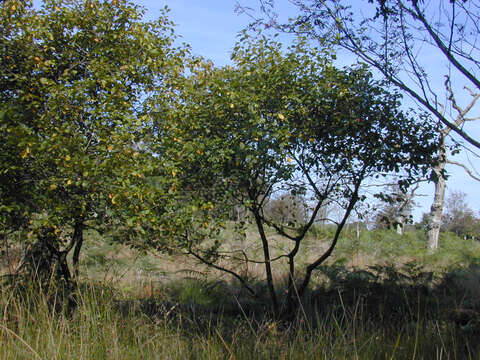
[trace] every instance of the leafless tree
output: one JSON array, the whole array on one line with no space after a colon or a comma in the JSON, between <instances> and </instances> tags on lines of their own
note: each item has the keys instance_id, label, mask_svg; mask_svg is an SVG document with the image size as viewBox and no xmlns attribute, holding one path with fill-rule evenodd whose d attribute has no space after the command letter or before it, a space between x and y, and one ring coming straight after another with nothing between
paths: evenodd
<instances>
[{"instance_id":1,"label":"leafless tree","mask_svg":"<svg viewBox=\"0 0 480 360\"><path fill-rule=\"evenodd\" d=\"M390 195L389 193L387 199L385 206L378 212L375 225L383 227L394 227L396 231L399 235L403 235L404 226L409 222L412 210L415 204L413 200L416 190L418 190L420 183L417 183L407 191L403 191L396 185L390 186Z\"/></svg>"},{"instance_id":2,"label":"leafless tree","mask_svg":"<svg viewBox=\"0 0 480 360\"><path fill-rule=\"evenodd\" d=\"M455 233L459 236L478 238L480 230L480 219L477 218L472 210L468 207L465 193L461 191L452 191L447 198L445 207L446 207L442 222L442 231L450 231Z\"/></svg>"}]
</instances>

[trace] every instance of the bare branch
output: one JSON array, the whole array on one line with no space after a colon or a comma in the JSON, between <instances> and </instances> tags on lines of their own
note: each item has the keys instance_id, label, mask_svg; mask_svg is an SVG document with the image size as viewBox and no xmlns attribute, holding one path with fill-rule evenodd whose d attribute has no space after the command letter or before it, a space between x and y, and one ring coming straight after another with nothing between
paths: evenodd
<instances>
[{"instance_id":1,"label":"bare branch","mask_svg":"<svg viewBox=\"0 0 480 360\"><path fill-rule=\"evenodd\" d=\"M301 297L302 296L308 285L310 281L312 272L330 256L336 246L341 232L350 214L358 200L359 199L358 194L361 182L361 180L356 182L354 192L349 202L349 204L340 223L337 227L334 237L330 246L323 254L312 263L308 265L306 271L304 279L298 291ZM361 179L363 177L363 173L359 178Z\"/></svg>"},{"instance_id":2,"label":"bare branch","mask_svg":"<svg viewBox=\"0 0 480 360\"><path fill-rule=\"evenodd\" d=\"M459 162L451 160L447 160L447 163L459 166L460 167L462 167L469 176L477 181L480 181L480 177L476 176L467 166Z\"/></svg>"},{"instance_id":3,"label":"bare branch","mask_svg":"<svg viewBox=\"0 0 480 360\"><path fill-rule=\"evenodd\" d=\"M244 250L240 249L228 252L226 251L222 252L218 252L218 254L222 256L222 258L226 259L230 259L240 261L242 261L246 263L261 264L265 264L267 262L260 260L254 260L250 259ZM286 257L288 256L284 254L271 259L270 262L274 262ZM243 255L243 259L235 256L229 255L227 254L233 254L236 253L240 253Z\"/></svg>"},{"instance_id":4,"label":"bare branch","mask_svg":"<svg viewBox=\"0 0 480 360\"><path fill-rule=\"evenodd\" d=\"M455 132L470 144L480 149L480 141L473 138L465 131L450 121L436 108L437 102L431 103L428 98L424 96L424 89L422 89L423 94L421 94L408 85L398 77L398 72L393 71L378 60L374 51L372 54L368 47L364 49L361 39L356 37L342 21L338 22L338 14L327 4L325 0L317 0L321 4L332 21L337 30L344 36L338 45L355 54L368 64L378 69L387 80L405 92L422 105L434 115L450 130ZM434 41L442 52L452 64L480 89L480 81L461 64L457 60L453 54L448 49L432 28L423 15L418 7L418 2L413 2L415 5L415 10L405 8L414 18L420 20Z\"/></svg>"},{"instance_id":5,"label":"bare branch","mask_svg":"<svg viewBox=\"0 0 480 360\"><path fill-rule=\"evenodd\" d=\"M247 282L243 277L231 270L224 267L218 265L211 261L209 261L202 257L202 256L195 252L190 249L186 254L191 255L196 258L203 263L211 267L221 271L229 274L236 278L252 295L256 296L256 292L254 290Z\"/></svg>"},{"instance_id":6,"label":"bare branch","mask_svg":"<svg viewBox=\"0 0 480 360\"><path fill-rule=\"evenodd\" d=\"M458 115L454 122L455 126L460 127L464 124L466 120L466 116L471 110L473 108L480 97L480 94L474 92L467 88L472 96L473 97L470 102L466 107L462 109L458 104L454 93L452 89L451 84L450 77L446 75L445 86L448 93L448 100L452 103L452 107L457 111ZM451 130L446 128L442 130L442 134L447 135Z\"/></svg>"},{"instance_id":7,"label":"bare branch","mask_svg":"<svg viewBox=\"0 0 480 360\"><path fill-rule=\"evenodd\" d=\"M438 35L429 24L421 10L419 9L417 1L412 1L415 11L416 12L411 14L416 17L424 26L437 46L452 64L466 77L478 88L480 89L480 81L469 71L454 57L452 53L448 48L441 40Z\"/></svg>"}]
</instances>

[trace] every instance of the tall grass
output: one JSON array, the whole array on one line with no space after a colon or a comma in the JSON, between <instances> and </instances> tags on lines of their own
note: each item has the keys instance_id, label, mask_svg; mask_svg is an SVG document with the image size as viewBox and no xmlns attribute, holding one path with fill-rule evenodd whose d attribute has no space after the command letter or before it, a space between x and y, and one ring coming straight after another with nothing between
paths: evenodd
<instances>
[{"instance_id":1,"label":"tall grass","mask_svg":"<svg viewBox=\"0 0 480 360\"><path fill-rule=\"evenodd\" d=\"M470 329L463 329L444 317L442 303L427 314L422 306L424 299L410 297L403 318L391 316L394 310L386 295L372 305L370 298L364 294L353 296L353 288L333 286L321 293L311 293L311 300L317 301L314 307L306 310L295 323L283 323L262 315L224 293L225 298L237 304L237 312L222 312L223 307L214 302L205 304L205 291L202 295L202 303L198 304L192 301L195 292L202 293L200 288L183 285L183 291L177 285L161 289L187 301L175 303L166 300L165 295L133 299L124 297L120 292L105 284L95 285L91 283L81 287L77 295L77 308L69 313L64 310L53 310L52 298L27 290L22 297L15 296L4 288L0 299L2 311L0 353L1 359L300 359L480 359L475 333ZM225 290L217 289L213 299Z\"/></svg>"},{"instance_id":2,"label":"tall grass","mask_svg":"<svg viewBox=\"0 0 480 360\"><path fill-rule=\"evenodd\" d=\"M435 255L426 251L418 231L399 237L392 232L361 232L359 237L347 231L331 262L315 272L313 288L294 322L275 321L268 313L268 299L262 297L263 281L256 282L261 297L255 299L246 297L237 284L216 277L190 274L190 278L159 281L158 274L167 274L160 261L151 255L140 256L108 244L94 243L84 256L83 273L95 274L94 278L84 279L76 291L76 308L72 310L62 305L62 295L53 293L43 294L32 288L18 290L10 286L0 286L0 359L7 359L480 359L479 283L480 279L478 244L462 242L446 233L441 241L441 248ZM102 273L116 267L115 274L123 274L131 268L138 270L136 264L142 269L140 279L130 275L128 286L123 282L113 281ZM317 229L318 234L311 234L309 251L315 248L315 240L323 238L327 229ZM114 258L112 253L121 253L122 258ZM357 266L359 257L363 259L363 266ZM179 264L169 270L177 271Z\"/></svg>"}]
</instances>

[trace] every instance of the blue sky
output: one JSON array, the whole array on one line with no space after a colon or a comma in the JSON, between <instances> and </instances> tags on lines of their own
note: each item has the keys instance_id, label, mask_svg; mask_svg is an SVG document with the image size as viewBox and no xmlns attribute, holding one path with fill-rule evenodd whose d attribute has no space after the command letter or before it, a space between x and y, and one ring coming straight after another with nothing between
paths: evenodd
<instances>
[{"instance_id":1,"label":"blue sky","mask_svg":"<svg viewBox=\"0 0 480 360\"><path fill-rule=\"evenodd\" d=\"M237 39L237 33L247 26L251 20L248 16L235 13L236 0L206 0L202 1L192 0L135 0L134 2L141 5L147 9L147 18L157 16L162 8L166 6L170 9L169 18L174 21L177 26L177 34L182 35L183 41L191 45L194 53L213 60L216 65L224 65L229 63L231 53ZM284 3L280 8L282 11L282 19L286 20L290 13L294 14L295 8L288 1L284 1ZM257 0L241 0L242 5L253 6L257 5Z\"/></svg>"},{"instance_id":2,"label":"blue sky","mask_svg":"<svg viewBox=\"0 0 480 360\"><path fill-rule=\"evenodd\" d=\"M236 33L241 29L245 22L234 14L234 1L198 1L184 0L164 1L138 0L137 3L145 6L148 10L147 16L155 16L159 14L160 9L167 5L171 10L169 16L177 25L177 33L183 37L182 40L191 45L194 53L210 58L217 64L225 64L229 58L229 54L234 46Z\"/></svg>"}]
</instances>

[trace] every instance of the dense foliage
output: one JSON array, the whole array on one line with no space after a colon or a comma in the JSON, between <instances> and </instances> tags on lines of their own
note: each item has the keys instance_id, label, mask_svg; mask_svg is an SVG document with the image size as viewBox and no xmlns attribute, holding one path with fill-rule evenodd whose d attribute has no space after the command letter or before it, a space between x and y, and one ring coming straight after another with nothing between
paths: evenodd
<instances>
[{"instance_id":1,"label":"dense foliage","mask_svg":"<svg viewBox=\"0 0 480 360\"><path fill-rule=\"evenodd\" d=\"M174 39L171 22L164 16L148 24L142 20L143 10L125 1L45 1L40 9L34 9L29 2L9 0L1 3L1 41L0 115L1 149L1 235L5 236L11 231L21 230L26 241L43 243L46 251L62 263L70 250L74 248L74 263L77 263L83 240L83 231L86 226L98 227L128 225L129 230L140 229L142 196L147 196L144 178L151 169L152 154L141 146L148 123L148 116L142 103L153 94L169 90L181 67L181 54L173 50L172 43ZM68 268L62 275L68 279Z\"/></svg>"}]
</instances>

